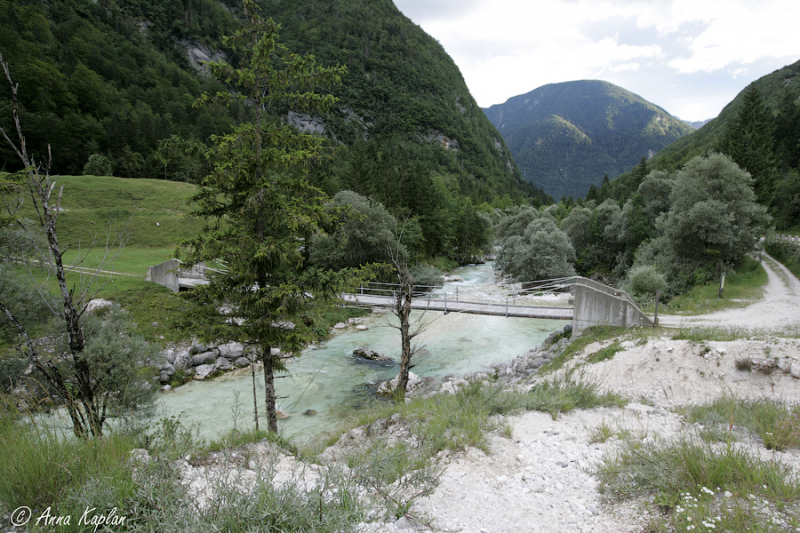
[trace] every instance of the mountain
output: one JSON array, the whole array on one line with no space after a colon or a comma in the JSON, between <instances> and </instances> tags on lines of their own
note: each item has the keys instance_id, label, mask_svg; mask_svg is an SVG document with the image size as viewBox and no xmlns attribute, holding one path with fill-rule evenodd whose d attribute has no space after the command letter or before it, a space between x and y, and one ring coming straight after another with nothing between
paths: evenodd
<instances>
[{"instance_id":1,"label":"mountain","mask_svg":"<svg viewBox=\"0 0 800 533\"><path fill-rule=\"evenodd\" d=\"M615 176L637 164L643 157L649 158L667 145L691 132L692 128L655 105L624 89L603 81L586 80L547 85L484 110L485 114L501 133L525 178L555 198L566 196L581 197L585 195L591 184L600 185L605 175Z\"/></svg>"},{"instance_id":2,"label":"mountain","mask_svg":"<svg viewBox=\"0 0 800 533\"><path fill-rule=\"evenodd\" d=\"M238 27L242 5L236 0L161 1L155 0L42 2L38 0L0 0L0 49L20 87L24 123L30 148L42 155L48 142L53 146L55 172L79 175L93 153L107 157L116 176L146 177L198 182L205 173L205 163L192 148L250 118L246 104L229 108L197 109L192 104L200 93L227 90L206 75L201 60L224 58L235 64L239 54L225 48L222 38ZM320 65L346 64L348 73L333 92L341 101L328 117L309 117L283 109L284 117L299 128L323 131L338 152L332 173L337 174L346 166L353 146L366 141L382 154L402 149L405 158L456 183L459 192L482 202L504 195L547 201L547 196L523 180L502 138L474 101L456 65L438 42L404 16L390 0L260 0L261 14L282 24L280 40L296 53L314 53ZM14 169L13 155L0 146L0 165ZM176 135L178 141L159 154L160 144ZM0 86L0 98L8 95L8 85Z\"/></svg>"},{"instance_id":3,"label":"mountain","mask_svg":"<svg viewBox=\"0 0 800 533\"><path fill-rule=\"evenodd\" d=\"M705 126L673 143L660 152L650 163L652 168L659 168L669 170L674 170L693 157L708 149L716 148L726 128L727 124L737 116L746 90L745 88L728 104L724 107L719 116L708 122ZM748 87L754 86L759 90L766 105L774 112L778 111L782 98L788 92L792 93L795 99L800 97L800 61L777 70L751 83Z\"/></svg>"},{"instance_id":4,"label":"mountain","mask_svg":"<svg viewBox=\"0 0 800 533\"><path fill-rule=\"evenodd\" d=\"M699 129L700 128L712 120L713 119L705 119L707 120L697 121L690 121L684 120L682 121L691 126L695 129ZM677 119L680 117L674 117Z\"/></svg>"},{"instance_id":5,"label":"mountain","mask_svg":"<svg viewBox=\"0 0 800 533\"><path fill-rule=\"evenodd\" d=\"M401 13L391 0L283 0L264 3L264 13L282 24L282 40L294 51L313 54L321 64L344 64L349 69L342 86L331 91L340 101L337 111L322 119L326 133L350 146L365 138L385 147L398 141L411 146L411 150L427 161L435 164L439 171L456 175L462 191L477 199L487 200L498 194L518 195L521 189L543 200L547 197L523 180L503 139L476 103L469 91L458 68L439 43ZM314 117L306 117L306 123L311 124Z\"/></svg>"},{"instance_id":6,"label":"mountain","mask_svg":"<svg viewBox=\"0 0 800 533\"><path fill-rule=\"evenodd\" d=\"M753 82L744 89L729 103L724 107L719 116L711 120L701 128L665 147L648 162L648 169L673 171L679 168L692 158L706 151L718 149L723 135L729 123L735 120L743 103L746 90L751 86L758 89L765 104L775 115L776 120L780 118L788 118L792 121L800 120L800 114L797 110L797 103L800 96L800 60L775 71ZM602 195L623 199L636 190L632 183L634 179L633 173L628 171L611 180ZM794 133L782 133L780 127L776 132L776 143L782 144L788 143L797 148L797 139L800 135L800 123L796 123ZM794 107L794 113L786 111L787 104ZM787 165L795 169L797 162L793 160Z\"/></svg>"}]
</instances>

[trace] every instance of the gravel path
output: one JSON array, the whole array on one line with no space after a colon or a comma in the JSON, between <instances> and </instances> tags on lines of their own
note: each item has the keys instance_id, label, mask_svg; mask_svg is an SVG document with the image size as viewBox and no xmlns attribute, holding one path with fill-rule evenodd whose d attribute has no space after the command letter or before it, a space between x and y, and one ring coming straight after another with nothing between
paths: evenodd
<instances>
[{"instance_id":1,"label":"gravel path","mask_svg":"<svg viewBox=\"0 0 800 533\"><path fill-rule=\"evenodd\" d=\"M658 318L661 325L674 327L689 326L701 326L735 328L751 330L765 330L775 332L800 333L800 281L780 263L765 253L763 264L768 276L768 283L761 300L744 308L725 310L705 315L693 316L663 315Z\"/></svg>"}]
</instances>

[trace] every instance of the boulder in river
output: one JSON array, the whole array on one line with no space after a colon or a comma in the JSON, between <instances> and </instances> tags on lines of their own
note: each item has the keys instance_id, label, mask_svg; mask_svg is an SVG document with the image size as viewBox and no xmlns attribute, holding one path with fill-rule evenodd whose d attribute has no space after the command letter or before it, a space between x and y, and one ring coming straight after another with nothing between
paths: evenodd
<instances>
[{"instance_id":1,"label":"boulder in river","mask_svg":"<svg viewBox=\"0 0 800 533\"><path fill-rule=\"evenodd\" d=\"M366 347L360 347L353 350L353 359L358 362L368 362L379 363L385 366L391 366L397 363L392 358Z\"/></svg>"}]
</instances>

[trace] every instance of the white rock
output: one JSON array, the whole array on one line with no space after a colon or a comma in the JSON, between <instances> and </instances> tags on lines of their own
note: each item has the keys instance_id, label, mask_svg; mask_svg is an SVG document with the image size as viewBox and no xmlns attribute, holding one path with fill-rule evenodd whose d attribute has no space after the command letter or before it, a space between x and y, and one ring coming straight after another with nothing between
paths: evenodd
<instances>
[{"instance_id":1,"label":"white rock","mask_svg":"<svg viewBox=\"0 0 800 533\"><path fill-rule=\"evenodd\" d=\"M800 362L793 362L790 368L790 373L792 377L800 379Z\"/></svg>"},{"instance_id":2,"label":"white rock","mask_svg":"<svg viewBox=\"0 0 800 533\"><path fill-rule=\"evenodd\" d=\"M400 376L399 375L389 381L382 383L377 392L380 395L389 396L398 385ZM412 372L409 372L408 381L406 389L406 393L412 392L422 384L422 379Z\"/></svg>"},{"instance_id":3,"label":"white rock","mask_svg":"<svg viewBox=\"0 0 800 533\"><path fill-rule=\"evenodd\" d=\"M333 327L335 329L345 329L347 326L348 325L343 322L338 322L340 323L336 323Z\"/></svg>"}]
</instances>

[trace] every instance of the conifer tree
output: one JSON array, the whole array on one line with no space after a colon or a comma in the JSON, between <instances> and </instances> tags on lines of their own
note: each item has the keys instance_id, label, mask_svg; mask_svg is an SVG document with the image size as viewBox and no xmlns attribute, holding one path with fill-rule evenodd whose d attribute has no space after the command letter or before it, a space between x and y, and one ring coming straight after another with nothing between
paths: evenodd
<instances>
[{"instance_id":1,"label":"conifer tree","mask_svg":"<svg viewBox=\"0 0 800 533\"><path fill-rule=\"evenodd\" d=\"M773 196L777 175L777 171L774 150L774 124L772 114L765 104L758 88L751 84L746 90L737 117L729 122L720 142L720 150L731 158L738 166L751 174L753 178L753 188L758 202L763 205L770 205Z\"/></svg>"},{"instance_id":2,"label":"conifer tree","mask_svg":"<svg viewBox=\"0 0 800 533\"><path fill-rule=\"evenodd\" d=\"M324 271L307 266L305 248L326 217L324 192L310 185L305 175L307 164L320 152L321 137L296 131L276 116L289 110L314 114L327 111L336 99L317 90L339 82L345 67L318 67L313 56L296 55L278 42L279 25L258 15L258 7L253 0L244 0L245 24L225 43L242 56L238 68L225 62L208 63L212 74L238 91L201 96L197 106L238 99L250 102L255 108L255 122L241 124L230 134L212 138L214 145L208 156L213 167L194 199L194 215L207 221L201 235L187 243L184 257L192 262L221 261L220 272L212 277L209 285L194 292L193 297L207 303L195 317L201 338L237 340L254 350L263 365L266 394L266 411L269 431L278 431L274 373L285 369L285 357L296 355L313 337L313 316L336 300L343 289L367 276L367 270ZM217 311L223 304L231 315Z\"/></svg>"}]
</instances>

